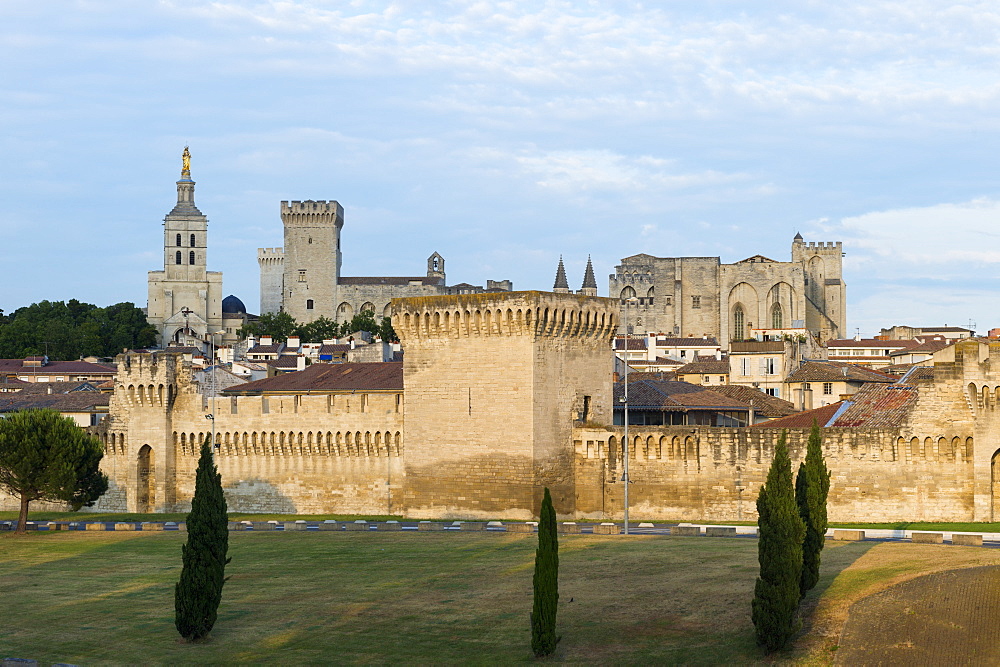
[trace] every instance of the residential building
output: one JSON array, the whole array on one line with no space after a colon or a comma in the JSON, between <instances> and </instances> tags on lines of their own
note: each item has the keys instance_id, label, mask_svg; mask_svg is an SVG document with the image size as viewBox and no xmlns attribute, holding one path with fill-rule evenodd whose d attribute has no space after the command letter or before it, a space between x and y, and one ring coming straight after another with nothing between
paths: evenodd
<instances>
[{"instance_id":1,"label":"residential building","mask_svg":"<svg viewBox=\"0 0 1000 667\"><path fill-rule=\"evenodd\" d=\"M806 361L784 380L783 396L802 410L808 410L838 402L854 394L864 385L869 383L888 384L895 382L898 378L859 365L832 361Z\"/></svg>"}]
</instances>

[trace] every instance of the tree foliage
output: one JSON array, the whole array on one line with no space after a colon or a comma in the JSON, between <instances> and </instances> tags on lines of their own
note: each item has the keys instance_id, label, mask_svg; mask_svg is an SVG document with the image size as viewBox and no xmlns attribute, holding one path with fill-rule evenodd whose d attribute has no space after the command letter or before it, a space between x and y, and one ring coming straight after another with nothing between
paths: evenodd
<instances>
[{"instance_id":1,"label":"tree foliage","mask_svg":"<svg viewBox=\"0 0 1000 667\"><path fill-rule=\"evenodd\" d=\"M797 613L802 565L802 545L805 529L796 504L790 461L786 441L786 433L782 431L775 449L775 454L765 484L761 489L757 501L759 534L758 557L760 568L752 604L752 619L755 626L757 642L770 652L783 647L799 627Z\"/></svg>"},{"instance_id":2,"label":"tree foliage","mask_svg":"<svg viewBox=\"0 0 1000 667\"><path fill-rule=\"evenodd\" d=\"M196 485L191 511L187 517L188 541L182 548L182 573L175 589L175 625L181 636L190 641L197 641L208 635L215 623L225 581L225 566L232 560L227 558L228 544L228 514L220 476L213 460L209 435L202 444L196 476Z\"/></svg>"},{"instance_id":3,"label":"tree foliage","mask_svg":"<svg viewBox=\"0 0 1000 667\"><path fill-rule=\"evenodd\" d=\"M826 466L822 449L822 432L814 419L808 442L806 458L798 470L795 487L798 512L805 525L805 534L802 548L803 564L800 582L800 597L804 595L815 586L818 581L822 550L825 544L825 536L827 529L827 500L830 484L830 474Z\"/></svg>"},{"instance_id":4,"label":"tree foliage","mask_svg":"<svg viewBox=\"0 0 1000 667\"><path fill-rule=\"evenodd\" d=\"M532 641L532 650L536 657L546 656L554 651L559 638L555 635L558 600L558 546L556 518L549 490L546 486L541 507L535 565L533 580L534 598L531 615Z\"/></svg>"},{"instance_id":5,"label":"tree foliage","mask_svg":"<svg viewBox=\"0 0 1000 667\"><path fill-rule=\"evenodd\" d=\"M21 499L17 532L24 532L30 502L39 500L69 503L75 511L85 505L92 505L108 488L108 478L98 469L104 450L99 441L86 433L70 418L63 417L55 410L28 410L13 413L0 421L0 488Z\"/></svg>"},{"instance_id":6,"label":"tree foliage","mask_svg":"<svg viewBox=\"0 0 1000 667\"><path fill-rule=\"evenodd\" d=\"M149 325L143 312L132 303L124 302L102 308L73 299L67 302L42 301L16 310L8 316L0 316L0 358L21 358L46 354L55 360L71 360L86 356L109 357L119 353L126 348L134 349L154 345L157 340L156 329Z\"/></svg>"},{"instance_id":7,"label":"tree foliage","mask_svg":"<svg viewBox=\"0 0 1000 667\"><path fill-rule=\"evenodd\" d=\"M285 342L289 336L298 336L303 342L319 342L326 339L341 338L362 331L366 331L386 341L397 341L398 337L392 327L390 318L386 317L377 318L373 311L362 311L348 321L338 324L324 315L308 323L299 323L290 315L284 311L274 314L268 313L262 314L258 320L249 322L238 330L239 337L245 338L251 335L258 337L266 335L273 337L276 342Z\"/></svg>"}]
</instances>

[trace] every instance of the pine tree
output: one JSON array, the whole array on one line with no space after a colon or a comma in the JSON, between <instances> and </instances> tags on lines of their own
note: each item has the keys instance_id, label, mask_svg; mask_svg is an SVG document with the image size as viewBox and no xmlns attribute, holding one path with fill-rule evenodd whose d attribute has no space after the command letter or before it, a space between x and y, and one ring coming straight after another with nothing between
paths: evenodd
<instances>
[{"instance_id":1,"label":"pine tree","mask_svg":"<svg viewBox=\"0 0 1000 667\"><path fill-rule=\"evenodd\" d=\"M219 474L213 461L209 436L202 445L196 476L196 486L191 511L187 517L188 541L182 548L182 573L175 589L175 625L180 634L189 641L201 640L210 632L215 623L225 580L225 566L231 560L227 558L228 542L228 523L227 508Z\"/></svg>"},{"instance_id":2,"label":"pine tree","mask_svg":"<svg viewBox=\"0 0 1000 667\"><path fill-rule=\"evenodd\" d=\"M760 573L756 583L754 599L752 603L752 618L756 631L757 642L770 652L783 647L798 628L797 609L800 598L799 589L802 566L802 544L805 528L796 506L791 467L786 441L786 433L782 431L775 449L774 459L757 500L759 534L758 551Z\"/></svg>"},{"instance_id":3,"label":"pine tree","mask_svg":"<svg viewBox=\"0 0 1000 667\"><path fill-rule=\"evenodd\" d=\"M803 562L800 584L800 597L804 597L818 582L822 550L825 544L825 535L827 528L827 499L830 483L830 474L825 463L822 450L822 432L814 419L808 442L805 462L801 464L796 479L796 498L799 514L805 525L806 530L802 548Z\"/></svg>"},{"instance_id":4,"label":"pine tree","mask_svg":"<svg viewBox=\"0 0 1000 667\"><path fill-rule=\"evenodd\" d=\"M532 649L536 657L541 657L551 654L555 649L558 639L555 634L558 599L558 546L556 524L556 518L549 490L546 486L541 507L533 584L534 592L533 609L531 615L532 639Z\"/></svg>"},{"instance_id":5,"label":"pine tree","mask_svg":"<svg viewBox=\"0 0 1000 667\"><path fill-rule=\"evenodd\" d=\"M11 413L6 419L0 419L0 488L20 499L20 510L16 532L25 532L29 503L36 500L69 503L74 510L91 505L107 490L108 479L98 468L104 452L100 441L84 432L72 418L64 417L54 410L28 410Z\"/></svg>"}]
</instances>

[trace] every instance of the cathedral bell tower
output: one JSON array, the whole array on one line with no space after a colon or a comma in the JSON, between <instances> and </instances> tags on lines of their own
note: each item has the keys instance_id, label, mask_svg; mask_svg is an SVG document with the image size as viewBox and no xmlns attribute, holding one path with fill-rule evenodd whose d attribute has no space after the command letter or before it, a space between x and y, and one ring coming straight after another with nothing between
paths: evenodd
<instances>
[{"instance_id":1,"label":"cathedral bell tower","mask_svg":"<svg viewBox=\"0 0 1000 667\"><path fill-rule=\"evenodd\" d=\"M222 273L207 271L207 234L208 220L195 205L194 198L195 183L191 178L189 148L185 147L182 157L181 177L177 182L177 203L164 219L163 270L148 272L147 321L159 330L160 344L163 348L172 343L193 345L201 347L211 334L221 330L222 322L221 304Z\"/></svg>"}]
</instances>

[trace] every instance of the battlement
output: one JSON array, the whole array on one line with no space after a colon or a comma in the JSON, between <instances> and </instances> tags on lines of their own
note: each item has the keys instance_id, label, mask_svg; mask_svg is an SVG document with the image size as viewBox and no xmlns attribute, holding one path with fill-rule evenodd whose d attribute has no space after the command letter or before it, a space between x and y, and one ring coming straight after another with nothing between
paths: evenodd
<instances>
[{"instance_id":1,"label":"battlement","mask_svg":"<svg viewBox=\"0 0 1000 667\"><path fill-rule=\"evenodd\" d=\"M309 200L305 201L281 201L281 219L286 224L332 224L342 228L344 220L344 209L339 203L333 200L327 201L318 201Z\"/></svg>"},{"instance_id":2,"label":"battlement","mask_svg":"<svg viewBox=\"0 0 1000 667\"><path fill-rule=\"evenodd\" d=\"M561 337L606 340L608 345L617 326L618 310L616 302L611 299L574 294L562 294L534 291L519 292L443 295L397 299L392 300L393 325L405 344L407 340L501 336Z\"/></svg>"},{"instance_id":3,"label":"battlement","mask_svg":"<svg viewBox=\"0 0 1000 667\"><path fill-rule=\"evenodd\" d=\"M258 262L261 266L283 264L284 258L284 249L280 247L276 248L258 248L257 255Z\"/></svg>"},{"instance_id":4,"label":"battlement","mask_svg":"<svg viewBox=\"0 0 1000 667\"><path fill-rule=\"evenodd\" d=\"M842 242L809 242L797 241L797 243L805 251L812 254L837 254L842 253Z\"/></svg>"}]
</instances>

